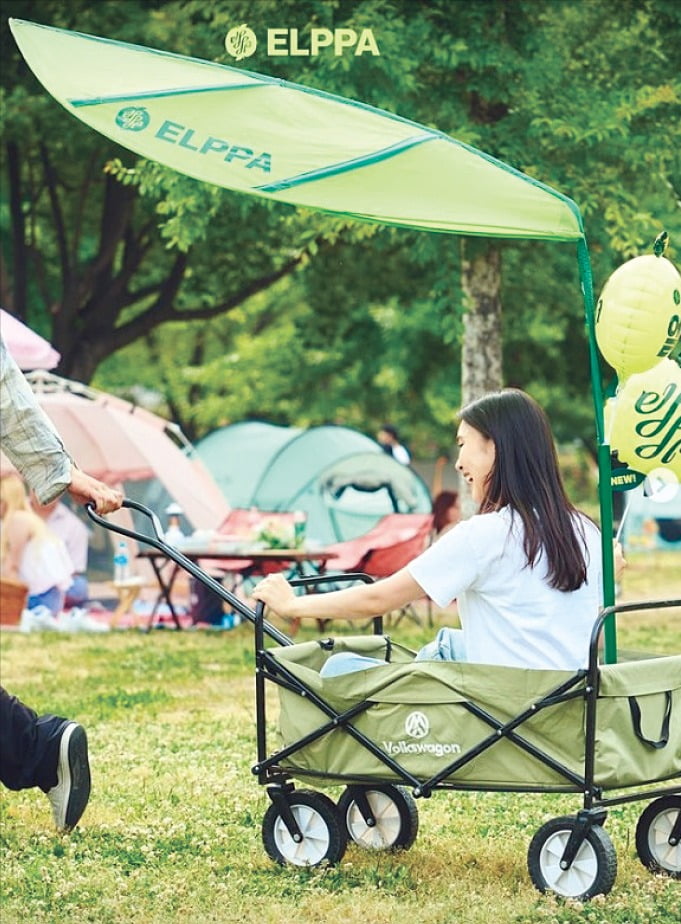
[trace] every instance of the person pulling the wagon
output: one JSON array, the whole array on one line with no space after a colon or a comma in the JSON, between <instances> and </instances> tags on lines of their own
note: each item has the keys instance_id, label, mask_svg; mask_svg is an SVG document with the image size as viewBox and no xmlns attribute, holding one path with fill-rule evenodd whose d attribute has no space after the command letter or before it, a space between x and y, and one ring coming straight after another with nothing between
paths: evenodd
<instances>
[{"instance_id":1,"label":"person pulling the wagon","mask_svg":"<svg viewBox=\"0 0 681 924\"><path fill-rule=\"evenodd\" d=\"M456 599L462 629L441 629L437 638L417 654L417 659L456 660L526 668L576 670L587 666L590 636L601 604L601 535L596 523L573 506L565 493L548 416L532 397L518 389L506 388L469 403L459 412L457 467L480 509L476 515L460 522L405 567L386 579L322 594L298 595L281 574L268 575L253 589L253 596L283 618L366 619L395 610L427 595L443 608ZM329 675L367 668L384 662L347 652L330 656L321 673ZM625 565L620 544L615 542L615 566L618 576Z\"/></svg>"},{"instance_id":2,"label":"person pulling the wagon","mask_svg":"<svg viewBox=\"0 0 681 924\"><path fill-rule=\"evenodd\" d=\"M41 715L0 685L0 782L9 789L16 791L33 788L40 788L48 797L58 831L69 831L76 826L88 804L91 782L87 734L79 722L50 713ZM0 415L2 422L0 437L2 449L44 505L67 491L76 503L92 503L100 515L119 509L123 501L123 493L78 469L36 398L0 334Z\"/></svg>"}]
</instances>

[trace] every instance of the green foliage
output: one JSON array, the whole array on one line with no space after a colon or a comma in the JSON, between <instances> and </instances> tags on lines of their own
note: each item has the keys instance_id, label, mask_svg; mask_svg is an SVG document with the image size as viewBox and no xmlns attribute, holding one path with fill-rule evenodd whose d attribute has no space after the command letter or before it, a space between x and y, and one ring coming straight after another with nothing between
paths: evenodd
<instances>
[{"instance_id":1,"label":"green foliage","mask_svg":"<svg viewBox=\"0 0 681 924\"><path fill-rule=\"evenodd\" d=\"M28 73L6 26L0 34L3 150L0 216L11 307L51 339L62 354L61 372L118 391L156 391L161 407L194 438L225 421L252 416L301 425L337 420L370 432L384 419L391 419L423 455L451 446L451 418L459 400L462 311L458 239L381 228L220 190L136 158L69 118ZM671 232L674 260L678 223L681 92L677 50L681 20L677 5L666 0L602 0L572 4L540 0L433 0L425 5L406 0L185 0L68 0L6 0L3 11L15 16L215 60L360 100L450 133L573 197L585 217L597 291L621 261L646 249L663 226ZM586 342L574 255L566 245L503 244L503 337L505 381L527 388L546 403L560 440L593 440ZM268 56L264 42L250 59L236 64L225 52L224 34L244 21L260 32L273 25L299 29L301 44L308 44L311 27L372 29L381 55Z\"/></svg>"},{"instance_id":2,"label":"green foliage","mask_svg":"<svg viewBox=\"0 0 681 924\"><path fill-rule=\"evenodd\" d=\"M527 124L526 141L537 146L557 168L553 181L579 203L592 239L608 246L621 261L649 248L664 215L673 216L674 182L678 182L681 93L677 60L675 65L670 36L679 33L679 14L668 4L603 2L562 5L558 16L549 7L541 18L543 36L526 68L542 76L542 82L529 83L523 114ZM600 27L607 21L607 33Z\"/></svg>"}]
</instances>

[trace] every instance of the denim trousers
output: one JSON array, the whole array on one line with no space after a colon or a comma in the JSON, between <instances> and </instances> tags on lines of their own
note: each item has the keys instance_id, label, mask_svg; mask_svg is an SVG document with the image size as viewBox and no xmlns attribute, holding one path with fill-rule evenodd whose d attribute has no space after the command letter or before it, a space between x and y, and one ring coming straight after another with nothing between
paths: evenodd
<instances>
[{"instance_id":1,"label":"denim trousers","mask_svg":"<svg viewBox=\"0 0 681 924\"><path fill-rule=\"evenodd\" d=\"M466 657L463 630L444 627L439 630L435 639L421 648L415 656L415 661L465 661ZM383 660L348 652L342 652L330 656L320 670L320 677L330 677L337 676L386 664Z\"/></svg>"}]
</instances>

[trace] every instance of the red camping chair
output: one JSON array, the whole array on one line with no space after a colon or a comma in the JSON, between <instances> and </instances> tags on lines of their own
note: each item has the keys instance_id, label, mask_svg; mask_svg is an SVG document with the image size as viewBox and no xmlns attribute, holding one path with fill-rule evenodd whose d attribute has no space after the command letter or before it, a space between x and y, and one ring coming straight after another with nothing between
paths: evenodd
<instances>
[{"instance_id":1,"label":"red camping chair","mask_svg":"<svg viewBox=\"0 0 681 924\"><path fill-rule=\"evenodd\" d=\"M334 569L349 572L363 572L376 579L387 577L406 565L424 550L430 541L433 519L431 514L391 514L384 516L369 532L359 537L329 546L339 556L332 560ZM408 605L400 610L395 616L395 626L406 616L420 625L420 620L412 605Z\"/></svg>"},{"instance_id":2,"label":"red camping chair","mask_svg":"<svg viewBox=\"0 0 681 924\"><path fill-rule=\"evenodd\" d=\"M429 532L432 525L432 515L423 513L411 514L396 513L383 516L372 529L358 537L329 545L328 548L336 554L333 563L334 570L347 571L358 571L362 569L370 552L388 549L414 538L414 536L422 531Z\"/></svg>"},{"instance_id":3,"label":"red camping chair","mask_svg":"<svg viewBox=\"0 0 681 924\"><path fill-rule=\"evenodd\" d=\"M404 535L404 528L400 531L403 537L398 537L390 544L373 547L368 552L360 570L377 579L389 576L405 566L422 552L429 544L432 527L432 518L430 514L421 515L422 523L413 525L411 536ZM420 620L417 613L412 604L408 604L397 612L394 616L394 625L398 625L405 616L420 626Z\"/></svg>"}]
</instances>

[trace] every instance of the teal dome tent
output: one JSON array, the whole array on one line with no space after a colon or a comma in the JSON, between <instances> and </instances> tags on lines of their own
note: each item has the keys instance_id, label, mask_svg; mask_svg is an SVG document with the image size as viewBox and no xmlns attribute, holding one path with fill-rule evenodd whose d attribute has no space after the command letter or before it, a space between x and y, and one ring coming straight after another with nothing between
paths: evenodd
<instances>
[{"instance_id":1,"label":"teal dome tent","mask_svg":"<svg viewBox=\"0 0 681 924\"><path fill-rule=\"evenodd\" d=\"M350 539L365 533L383 516L393 513L430 513L431 501L427 486L415 471L389 457L374 440L353 429L334 425L314 427L306 430L255 421L244 421L213 431L196 445L197 452L233 507L280 511L303 510L307 515L308 542L324 544Z\"/></svg>"}]
</instances>

